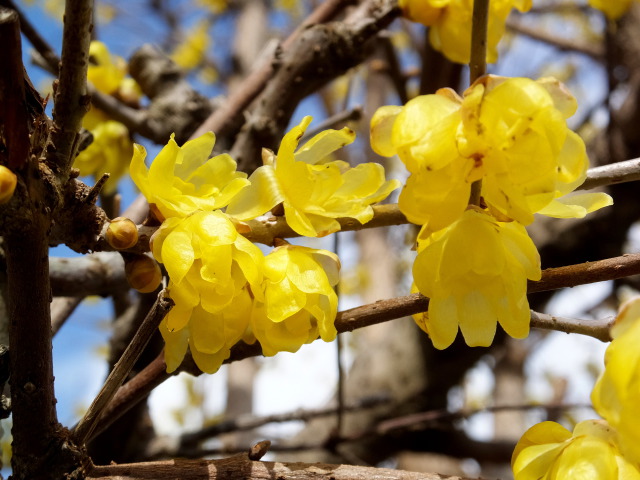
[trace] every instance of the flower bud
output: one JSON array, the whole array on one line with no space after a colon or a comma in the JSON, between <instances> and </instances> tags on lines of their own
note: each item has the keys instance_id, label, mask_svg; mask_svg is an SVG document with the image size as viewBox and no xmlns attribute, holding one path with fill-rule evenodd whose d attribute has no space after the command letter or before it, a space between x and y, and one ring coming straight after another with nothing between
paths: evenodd
<instances>
[{"instance_id":1,"label":"flower bud","mask_svg":"<svg viewBox=\"0 0 640 480\"><path fill-rule=\"evenodd\" d=\"M142 293L149 293L154 291L159 285L162 279L162 274L158 263L153 259L146 255L137 255L125 258L125 275L130 286Z\"/></svg>"},{"instance_id":2,"label":"flower bud","mask_svg":"<svg viewBox=\"0 0 640 480\"><path fill-rule=\"evenodd\" d=\"M12 197L17 184L17 177L11 170L4 166L0 166L0 204L4 204L10 201Z\"/></svg>"},{"instance_id":3,"label":"flower bud","mask_svg":"<svg viewBox=\"0 0 640 480\"><path fill-rule=\"evenodd\" d=\"M138 233L136 224L131 220L125 217L117 217L111 221L106 232L106 239L110 246L111 246L117 250L123 250L133 247L138 242Z\"/></svg>"}]
</instances>

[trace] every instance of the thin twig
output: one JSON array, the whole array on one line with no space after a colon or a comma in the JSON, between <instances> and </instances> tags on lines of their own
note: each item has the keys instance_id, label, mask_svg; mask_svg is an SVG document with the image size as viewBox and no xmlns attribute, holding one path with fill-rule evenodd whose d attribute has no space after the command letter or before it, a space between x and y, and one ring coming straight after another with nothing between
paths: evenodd
<instances>
[{"instance_id":1,"label":"thin twig","mask_svg":"<svg viewBox=\"0 0 640 480\"><path fill-rule=\"evenodd\" d=\"M615 316L606 317L601 319L591 320L577 319L557 316L531 311L531 327L549 330L554 330L567 333L576 333L593 337L603 342L610 342L612 339L610 333L610 329L613 325L615 321Z\"/></svg>"},{"instance_id":2,"label":"thin twig","mask_svg":"<svg viewBox=\"0 0 640 480\"><path fill-rule=\"evenodd\" d=\"M76 443L82 445L90 438L105 409L120 387L147 345L151 337L156 331L161 321L173 306L175 302L167 296L167 292L164 290L159 293L156 301L121 357L112 370L100 391L83 417L74 429L73 435Z\"/></svg>"},{"instance_id":3,"label":"thin twig","mask_svg":"<svg viewBox=\"0 0 640 480\"><path fill-rule=\"evenodd\" d=\"M327 129L341 127L343 126L345 122L352 121L359 121L362 117L362 106L356 106L350 109L346 109L327 118L313 128L305 133L299 142L302 144L307 140L319 133Z\"/></svg>"},{"instance_id":4,"label":"thin twig","mask_svg":"<svg viewBox=\"0 0 640 480\"><path fill-rule=\"evenodd\" d=\"M236 418L225 420L195 432L183 435L180 440L180 449L184 448L191 447L203 441L225 433L253 430L271 423L279 423L295 421L307 421L336 414L339 409L334 407L311 410L306 410L300 409L290 412L259 417L251 415L247 415ZM359 411L364 409L373 408L388 403L391 399L387 396L377 396L364 398L350 404L344 406L344 411Z\"/></svg>"},{"instance_id":5,"label":"thin twig","mask_svg":"<svg viewBox=\"0 0 640 480\"><path fill-rule=\"evenodd\" d=\"M470 67L470 84L472 84L479 78L486 74L487 69L486 65L487 45L488 20L489 14L489 0L474 0L473 5L473 11L469 69Z\"/></svg>"},{"instance_id":6,"label":"thin twig","mask_svg":"<svg viewBox=\"0 0 640 480\"><path fill-rule=\"evenodd\" d=\"M489 8L489 0L474 0L473 5L473 10L469 66L470 72L470 83L472 86L474 82L487 73L487 65L486 61ZM469 205L480 206L482 187L482 178L471 183Z\"/></svg>"},{"instance_id":7,"label":"thin twig","mask_svg":"<svg viewBox=\"0 0 640 480\"><path fill-rule=\"evenodd\" d=\"M598 187L623 183L640 180L640 158L628 160L589 169L587 177L583 184L577 188L581 190L586 190Z\"/></svg>"},{"instance_id":8,"label":"thin twig","mask_svg":"<svg viewBox=\"0 0 640 480\"><path fill-rule=\"evenodd\" d=\"M556 36L537 27L532 27L525 25L522 21L509 20L506 27L511 31L528 37L550 45L560 50L564 51L581 53L601 62L605 60L605 52L601 45L597 43L578 42L572 39L568 39Z\"/></svg>"}]
</instances>

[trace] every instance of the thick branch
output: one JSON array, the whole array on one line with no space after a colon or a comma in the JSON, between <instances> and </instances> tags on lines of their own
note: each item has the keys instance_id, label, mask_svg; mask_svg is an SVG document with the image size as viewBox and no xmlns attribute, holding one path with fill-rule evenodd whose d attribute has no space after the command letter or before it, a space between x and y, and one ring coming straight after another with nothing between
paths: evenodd
<instances>
[{"instance_id":1,"label":"thick branch","mask_svg":"<svg viewBox=\"0 0 640 480\"><path fill-rule=\"evenodd\" d=\"M124 262L120 254L115 252L101 252L77 257L51 257L49 263L52 292L54 296L79 296L98 295L105 296L129 288L126 279L124 268Z\"/></svg>"},{"instance_id":2,"label":"thick branch","mask_svg":"<svg viewBox=\"0 0 640 480\"><path fill-rule=\"evenodd\" d=\"M29 150L29 139L27 109L25 103L24 74L21 56L21 46L18 14L14 11L0 7L0 58L0 120L0 125L2 129L0 139L4 140L7 152L0 152L0 159L13 170L22 166L26 160Z\"/></svg>"},{"instance_id":3,"label":"thick branch","mask_svg":"<svg viewBox=\"0 0 640 480\"><path fill-rule=\"evenodd\" d=\"M447 476L430 473L418 473L369 467L346 465L265 462L249 460L246 454L219 460L176 460L105 466L97 466L90 470L86 480L102 479L107 480L136 480L166 478L179 478L183 480L270 480L274 479L283 480L466 480L456 476Z\"/></svg>"},{"instance_id":4,"label":"thick branch","mask_svg":"<svg viewBox=\"0 0 640 480\"><path fill-rule=\"evenodd\" d=\"M227 100L225 104L215 111L193 134L192 139L210 131L215 132L218 137L225 137L230 135L238 129L242 119L242 113L262 91L273 74L273 66L269 63L252 72ZM354 0L328 0L321 3L317 8L283 43L283 50L286 51L291 44L300 34L302 29L314 24L324 22L331 18L338 12Z\"/></svg>"},{"instance_id":5,"label":"thick branch","mask_svg":"<svg viewBox=\"0 0 640 480\"><path fill-rule=\"evenodd\" d=\"M54 96L53 122L51 140L55 148L49 150L49 165L56 165L65 173L74 161L77 149L76 138L82 123L82 119L89 107L90 99L87 89L87 74L89 45L91 40L93 0L67 0L65 7L62 54L58 81Z\"/></svg>"}]
</instances>

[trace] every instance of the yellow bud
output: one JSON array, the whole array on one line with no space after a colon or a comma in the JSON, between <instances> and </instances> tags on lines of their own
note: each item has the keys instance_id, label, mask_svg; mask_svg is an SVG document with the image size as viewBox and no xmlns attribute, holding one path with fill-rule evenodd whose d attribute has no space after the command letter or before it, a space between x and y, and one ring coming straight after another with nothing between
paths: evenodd
<instances>
[{"instance_id":1,"label":"yellow bud","mask_svg":"<svg viewBox=\"0 0 640 480\"><path fill-rule=\"evenodd\" d=\"M149 293L154 291L159 285L162 278L162 274L158 263L153 259L145 255L137 255L125 258L125 275L130 286L142 293Z\"/></svg>"},{"instance_id":2,"label":"yellow bud","mask_svg":"<svg viewBox=\"0 0 640 480\"><path fill-rule=\"evenodd\" d=\"M11 170L4 166L0 166L0 204L4 204L8 202L12 197L17 184L17 177Z\"/></svg>"},{"instance_id":3,"label":"yellow bud","mask_svg":"<svg viewBox=\"0 0 640 480\"><path fill-rule=\"evenodd\" d=\"M123 250L133 247L138 242L138 233L136 224L131 220L125 217L117 217L111 221L106 232L106 239L110 246L118 250Z\"/></svg>"}]
</instances>

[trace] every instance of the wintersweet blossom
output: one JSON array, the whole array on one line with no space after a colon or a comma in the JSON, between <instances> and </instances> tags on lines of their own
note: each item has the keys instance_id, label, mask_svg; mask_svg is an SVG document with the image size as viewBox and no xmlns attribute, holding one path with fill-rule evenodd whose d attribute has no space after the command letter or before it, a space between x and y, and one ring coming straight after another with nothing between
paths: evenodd
<instances>
[{"instance_id":1,"label":"wintersweet blossom","mask_svg":"<svg viewBox=\"0 0 640 480\"><path fill-rule=\"evenodd\" d=\"M633 0L589 0L589 5L601 11L611 20L615 20L623 16L630 8Z\"/></svg>"},{"instance_id":2,"label":"wintersweet blossom","mask_svg":"<svg viewBox=\"0 0 640 480\"><path fill-rule=\"evenodd\" d=\"M434 231L444 227L460 216L466 207L472 182L482 178L482 197L492 213L502 219L513 219L525 225L532 222L534 212L556 217L581 217L613 202L604 192L565 196L585 181L588 164L584 142L566 126L566 120L576 111L576 101L560 82L550 78L537 80L486 76L477 81L460 97L450 89L441 89L435 94L416 97L402 107L384 106L374 114L371 124L371 142L373 150L384 156L398 155L411 174L399 200L400 208L410 221L423 225Z\"/></svg>"},{"instance_id":3,"label":"wintersweet blossom","mask_svg":"<svg viewBox=\"0 0 640 480\"><path fill-rule=\"evenodd\" d=\"M98 123L90 130L93 136L93 141L88 147L79 153L74 162L74 167L79 169L81 175L91 175L98 177L107 171L110 175L109 179L105 184L104 189L105 193L111 193L115 190L118 180L127 172L127 165L132 155L133 145L128 128L119 122L111 120L107 120Z\"/></svg>"},{"instance_id":4,"label":"wintersweet blossom","mask_svg":"<svg viewBox=\"0 0 640 480\"><path fill-rule=\"evenodd\" d=\"M640 353L638 346L640 339L640 298L636 298L624 304L619 313L614 326L611 330L612 341L605 354L605 368L598 380L591 395L591 399L596 411L610 423L618 431L623 452L636 463L640 465L640 405L637 400L640 396L640 380L638 376L640 365Z\"/></svg>"},{"instance_id":5,"label":"wintersweet blossom","mask_svg":"<svg viewBox=\"0 0 640 480\"><path fill-rule=\"evenodd\" d=\"M640 480L640 473L637 466L621 455L617 436L615 430L602 420L585 420L575 426L573 433L556 423L548 421L535 425L526 432L517 444L512 457L512 466L515 480L562 480L569 479L592 480Z\"/></svg>"},{"instance_id":6,"label":"wintersweet blossom","mask_svg":"<svg viewBox=\"0 0 640 480\"><path fill-rule=\"evenodd\" d=\"M355 140L355 133L346 127L341 130L327 130L315 136L298 149L298 143L312 119L308 115L285 135L273 163L260 166L249 178L251 185L232 200L227 209L227 213L241 220L249 220L265 213L279 204L283 204L286 220L293 230L302 235L313 237L326 235L340 230L340 225L335 218L352 217L364 224L373 218L371 204L381 201L400 185L396 180L385 181L384 168L376 163L361 164L351 169L345 161L330 161L330 154Z\"/></svg>"},{"instance_id":7,"label":"wintersweet blossom","mask_svg":"<svg viewBox=\"0 0 640 480\"><path fill-rule=\"evenodd\" d=\"M238 313L251 295L258 299L262 299L261 289L263 256L260 249L237 232L233 223L223 212L218 211L199 211L188 217L171 217L164 221L151 240L151 247L154 257L165 266L170 278L168 293L176 304L166 317L162 327L167 345L167 364L169 372L178 367L188 342L199 367L208 372L215 371L229 354L229 350L242 336L249 322L250 310L242 314ZM204 357L197 357L194 348Z\"/></svg>"},{"instance_id":8,"label":"wintersweet blossom","mask_svg":"<svg viewBox=\"0 0 640 480\"><path fill-rule=\"evenodd\" d=\"M312 342L319 336L325 341L333 341L337 334L334 323L337 312L337 296L333 287L338 283L340 263L337 256L331 252L293 245L284 245L277 248L264 258L264 301L255 301L251 319L251 329L253 334L260 343L264 354L270 357L280 351L296 352L303 344Z\"/></svg>"},{"instance_id":9,"label":"wintersweet blossom","mask_svg":"<svg viewBox=\"0 0 640 480\"><path fill-rule=\"evenodd\" d=\"M458 220L448 227L432 234L418 243L418 254L413 267L413 277L418 290L430 299L428 314L417 324L427 331L435 347L441 349L448 347L455 339L459 327L468 346L489 346L494 338L497 321L511 337L522 338L528 335L530 314L526 295L527 279L539 280L541 275L539 254L523 226L516 222L502 223L478 208L474 207L466 210Z\"/></svg>"},{"instance_id":10,"label":"wintersweet blossom","mask_svg":"<svg viewBox=\"0 0 640 480\"><path fill-rule=\"evenodd\" d=\"M467 64L470 60L470 53L473 6L473 0L399 0L399 5L402 9L405 17L430 27L429 33L430 43L436 50L441 51L450 61ZM532 0L492 0L489 4L488 33L487 44L487 61L492 63L498 60L497 46L504 33L506 20L512 8L525 12L531 8Z\"/></svg>"},{"instance_id":11,"label":"wintersweet blossom","mask_svg":"<svg viewBox=\"0 0 640 480\"><path fill-rule=\"evenodd\" d=\"M211 25L208 20L202 20L190 30L190 32L176 47L170 57L177 65L186 70L191 70L201 65L205 59L206 52L211 45L211 40L208 31Z\"/></svg>"},{"instance_id":12,"label":"wintersweet blossom","mask_svg":"<svg viewBox=\"0 0 640 480\"><path fill-rule=\"evenodd\" d=\"M236 163L227 153L209 158L215 142L215 135L209 132L197 138L189 141L180 148L175 141L173 135L157 156L148 169L145 164L146 150L140 145L135 145L130 167L130 171L132 179L145 197L160 220L172 217L185 217L199 210L211 210L225 207L238 192L249 184L244 173L236 171Z\"/></svg>"}]
</instances>

